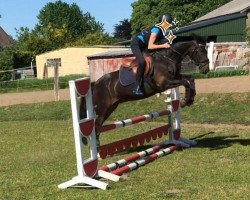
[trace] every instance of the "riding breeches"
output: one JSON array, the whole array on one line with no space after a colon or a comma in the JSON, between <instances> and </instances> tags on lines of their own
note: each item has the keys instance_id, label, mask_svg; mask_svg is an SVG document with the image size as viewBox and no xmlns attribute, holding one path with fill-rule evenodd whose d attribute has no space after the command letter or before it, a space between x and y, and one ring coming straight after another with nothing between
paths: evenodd
<instances>
[{"instance_id":1,"label":"riding breeches","mask_svg":"<svg viewBox=\"0 0 250 200\"><path fill-rule=\"evenodd\" d=\"M134 38L131 42L131 48L132 52L136 58L139 64L136 77L137 84L140 86L142 86L142 80L144 72L144 67L146 62L143 56L143 53L142 53L145 48L137 38Z\"/></svg>"}]
</instances>

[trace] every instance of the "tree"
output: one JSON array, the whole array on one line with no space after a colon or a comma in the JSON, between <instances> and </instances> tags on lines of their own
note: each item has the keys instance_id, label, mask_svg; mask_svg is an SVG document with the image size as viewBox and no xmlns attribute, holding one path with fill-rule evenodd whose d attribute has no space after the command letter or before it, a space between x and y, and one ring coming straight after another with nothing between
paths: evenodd
<instances>
[{"instance_id":1,"label":"tree","mask_svg":"<svg viewBox=\"0 0 250 200\"><path fill-rule=\"evenodd\" d=\"M13 70L14 60L14 47L15 46L11 45L6 47L0 52L0 81L5 81L10 80L12 76L10 71L7 70Z\"/></svg>"},{"instance_id":2,"label":"tree","mask_svg":"<svg viewBox=\"0 0 250 200\"><path fill-rule=\"evenodd\" d=\"M70 5L66 3L59 0L55 2L51 2L45 5L40 11L38 15L38 22L33 30L30 30L26 27L21 27L17 32L17 43L19 51L25 52L29 52L33 57L38 54L48 51L64 47L65 45L72 44L76 41L78 41L91 33L103 33L103 24L95 21L95 18L90 15L90 13L83 13L78 6L74 3Z\"/></svg>"},{"instance_id":3,"label":"tree","mask_svg":"<svg viewBox=\"0 0 250 200\"><path fill-rule=\"evenodd\" d=\"M169 1L161 0L139 0L132 3L133 12L132 12L130 21L132 29L132 33L134 34L147 27L154 25L159 22L159 17L165 13L170 12L179 22L178 27L186 25L196 19L217 8L229 2L231 0L173 0Z\"/></svg>"},{"instance_id":4,"label":"tree","mask_svg":"<svg viewBox=\"0 0 250 200\"><path fill-rule=\"evenodd\" d=\"M53 45L52 42L51 42L37 31L35 30L30 30L27 28L22 27L18 30L17 31L17 39L16 43L18 47L19 51L30 52L31 55L35 56L42 53L53 49Z\"/></svg>"},{"instance_id":5,"label":"tree","mask_svg":"<svg viewBox=\"0 0 250 200\"><path fill-rule=\"evenodd\" d=\"M120 21L120 23L115 25L114 27L115 29L114 34L114 38L130 39L131 37L131 33L132 31L130 21L129 23L128 19L123 19L125 20Z\"/></svg>"},{"instance_id":6,"label":"tree","mask_svg":"<svg viewBox=\"0 0 250 200\"><path fill-rule=\"evenodd\" d=\"M84 37L80 38L77 40L66 45L71 46L87 46L100 45L111 45L113 43L113 39L106 33L102 33L97 32L93 33L90 33Z\"/></svg>"},{"instance_id":7,"label":"tree","mask_svg":"<svg viewBox=\"0 0 250 200\"><path fill-rule=\"evenodd\" d=\"M93 17L88 13L83 14L79 7L74 3L71 5L68 4L59 0L53 3L51 2L45 5L38 15L38 23L36 29L38 31L48 40L53 42L56 47L62 47L64 43L70 42L75 40L79 38L79 37L83 37L90 33L99 32L103 32L103 24L96 22L94 17Z\"/></svg>"}]
</instances>

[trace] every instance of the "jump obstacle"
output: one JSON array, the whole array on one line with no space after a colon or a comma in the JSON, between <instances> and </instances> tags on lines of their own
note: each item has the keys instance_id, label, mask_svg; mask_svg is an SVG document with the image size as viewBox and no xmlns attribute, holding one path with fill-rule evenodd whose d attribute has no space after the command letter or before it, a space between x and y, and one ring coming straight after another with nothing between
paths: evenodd
<instances>
[{"instance_id":1,"label":"jump obstacle","mask_svg":"<svg viewBox=\"0 0 250 200\"><path fill-rule=\"evenodd\" d=\"M71 101L71 105L73 124L75 147L76 152L77 176L68 181L57 186L61 189L64 189L70 187L82 185L86 186L99 188L104 190L108 188L108 183L98 180L101 178L117 182L120 178L122 174L140 167L153 161L158 158L166 155L181 147L189 147L197 143L194 141L181 137L180 116L179 88L167 90L167 109L159 112L153 112L140 116L136 116L125 120L119 121L103 126L100 130L101 133L135 124L162 116L168 116L168 123L162 126L138 135L100 146L99 149L99 156L103 159L108 156L112 156L119 153L127 150L133 147L142 146L146 142L160 138L168 134L168 139L159 144L148 149L131 155L116 162L104 166L98 167L98 155L96 142L95 119L93 108L91 86L90 78L83 78L72 81L69 81L69 85ZM79 118L79 112L78 97L85 97L86 101L86 112L87 116L84 120ZM90 157L86 159L83 150L82 137L85 137L89 139L89 147L88 151Z\"/></svg>"}]
</instances>

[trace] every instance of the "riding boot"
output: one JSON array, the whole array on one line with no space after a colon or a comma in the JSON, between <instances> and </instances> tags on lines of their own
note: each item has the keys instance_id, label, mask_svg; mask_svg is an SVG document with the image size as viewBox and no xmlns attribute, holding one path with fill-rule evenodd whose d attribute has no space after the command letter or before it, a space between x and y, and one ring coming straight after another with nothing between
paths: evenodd
<instances>
[{"instance_id":1,"label":"riding boot","mask_svg":"<svg viewBox=\"0 0 250 200\"><path fill-rule=\"evenodd\" d=\"M140 65L137 71L136 84L136 86L133 92L133 93L138 96L142 96L143 94L142 90L143 80L142 82L144 71L144 65L142 68Z\"/></svg>"}]
</instances>

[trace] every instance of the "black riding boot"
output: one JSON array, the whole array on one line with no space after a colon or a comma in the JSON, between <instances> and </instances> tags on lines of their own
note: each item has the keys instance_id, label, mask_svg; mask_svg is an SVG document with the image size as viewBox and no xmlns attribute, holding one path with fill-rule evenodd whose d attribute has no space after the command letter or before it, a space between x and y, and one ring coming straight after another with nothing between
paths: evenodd
<instances>
[{"instance_id":1,"label":"black riding boot","mask_svg":"<svg viewBox=\"0 0 250 200\"><path fill-rule=\"evenodd\" d=\"M136 84L136 86L133 92L133 93L138 96L142 96L143 94L142 89L143 83L142 78L143 80L144 69L144 65L142 68L140 65L137 71Z\"/></svg>"}]
</instances>

